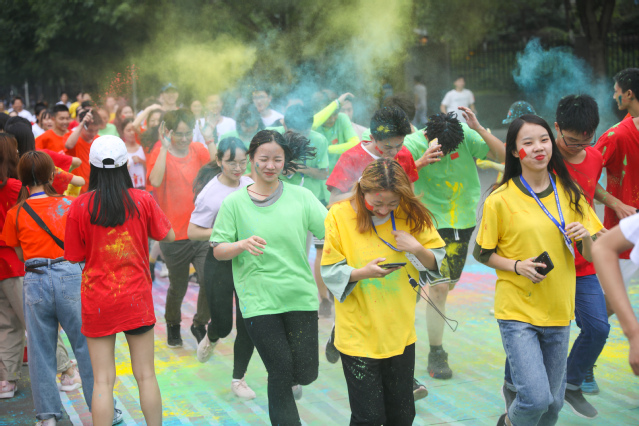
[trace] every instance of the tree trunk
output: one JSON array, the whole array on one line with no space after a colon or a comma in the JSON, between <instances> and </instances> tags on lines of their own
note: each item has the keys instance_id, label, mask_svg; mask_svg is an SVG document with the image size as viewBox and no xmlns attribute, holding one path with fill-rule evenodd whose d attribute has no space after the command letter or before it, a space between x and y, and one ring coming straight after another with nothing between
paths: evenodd
<instances>
[{"instance_id":1,"label":"tree trunk","mask_svg":"<svg viewBox=\"0 0 639 426\"><path fill-rule=\"evenodd\" d=\"M598 2L594 0L576 0L577 10L582 29L585 35L589 45L589 62L597 76L606 76L606 40L615 6L616 0L603 0L599 19L597 15L596 7Z\"/></svg>"}]
</instances>

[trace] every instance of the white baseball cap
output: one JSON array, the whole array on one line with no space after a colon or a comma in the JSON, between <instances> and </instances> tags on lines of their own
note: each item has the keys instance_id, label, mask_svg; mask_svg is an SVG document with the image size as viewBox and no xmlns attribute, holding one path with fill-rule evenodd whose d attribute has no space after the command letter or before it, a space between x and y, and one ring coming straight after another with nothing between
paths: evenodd
<instances>
[{"instance_id":1,"label":"white baseball cap","mask_svg":"<svg viewBox=\"0 0 639 426\"><path fill-rule=\"evenodd\" d=\"M128 158L126 145L119 137L111 135L107 135L105 136L101 136L94 140L90 149L89 160L92 165L99 168L117 168L127 164ZM111 160L106 163L105 165L105 160Z\"/></svg>"}]
</instances>

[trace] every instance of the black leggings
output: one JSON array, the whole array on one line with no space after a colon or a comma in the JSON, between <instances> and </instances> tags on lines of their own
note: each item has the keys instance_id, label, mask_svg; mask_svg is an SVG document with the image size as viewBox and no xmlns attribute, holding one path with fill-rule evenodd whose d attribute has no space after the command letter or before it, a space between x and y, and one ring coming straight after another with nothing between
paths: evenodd
<instances>
[{"instance_id":1,"label":"black leggings","mask_svg":"<svg viewBox=\"0 0 639 426\"><path fill-rule=\"evenodd\" d=\"M281 426L296 425L301 423L292 390L293 385L308 385L317 379L319 362L318 347L318 311L295 311L278 314L258 316L244 319L248 331L268 372L268 392L269 416L272 424Z\"/></svg>"},{"instance_id":2,"label":"black leggings","mask_svg":"<svg viewBox=\"0 0 639 426\"><path fill-rule=\"evenodd\" d=\"M212 342L229 335L232 329L233 321L233 307L234 285L232 270L232 261L219 261L212 255L212 249L209 249L207 255L204 268L204 283L211 319L208 329L208 337ZM236 328L237 334L234 346L234 356L233 379L243 379L254 350L254 345L246 329L238 302L237 294L235 296Z\"/></svg>"}]
</instances>

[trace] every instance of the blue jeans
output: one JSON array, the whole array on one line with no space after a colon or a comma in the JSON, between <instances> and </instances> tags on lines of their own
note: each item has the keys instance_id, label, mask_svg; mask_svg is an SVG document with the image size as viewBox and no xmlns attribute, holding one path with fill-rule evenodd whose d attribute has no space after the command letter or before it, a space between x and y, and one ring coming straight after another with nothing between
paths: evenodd
<instances>
[{"instance_id":1,"label":"blue jeans","mask_svg":"<svg viewBox=\"0 0 639 426\"><path fill-rule=\"evenodd\" d=\"M517 392L517 396L508 410L508 416L513 425L519 426L550 425L556 424L563 403L566 384L566 360L569 342L570 326L556 327L541 327L518 321L498 320L503 344L510 366L513 383Z\"/></svg>"},{"instance_id":2,"label":"blue jeans","mask_svg":"<svg viewBox=\"0 0 639 426\"><path fill-rule=\"evenodd\" d=\"M81 282L82 270L80 265L67 262L51 264L49 259L36 258L25 261L25 268L34 267L31 265L49 261L48 265L37 268L37 272L26 272L24 280L24 313L27 330L29 354L29 370L36 415L39 421L54 417L59 421L62 417L62 405L56 382L56 350L58 334L58 323L62 326L68 337L73 349L82 381L82 387L86 403L91 408L94 378L86 338L81 332Z\"/></svg>"},{"instance_id":3,"label":"blue jeans","mask_svg":"<svg viewBox=\"0 0 639 426\"><path fill-rule=\"evenodd\" d=\"M567 388L571 390L578 390L585 378L586 372L593 367L605 344L610 330L606 307L605 298L599 282L595 274L577 277L576 290L575 310L576 324L580 328L580 332L571 349L567 364ZM505 371L505 379L508 385L512 385L512 380L509 365L506 360ZM510 386L511 390L516 390Z\"/></svg>"}]
</instances>

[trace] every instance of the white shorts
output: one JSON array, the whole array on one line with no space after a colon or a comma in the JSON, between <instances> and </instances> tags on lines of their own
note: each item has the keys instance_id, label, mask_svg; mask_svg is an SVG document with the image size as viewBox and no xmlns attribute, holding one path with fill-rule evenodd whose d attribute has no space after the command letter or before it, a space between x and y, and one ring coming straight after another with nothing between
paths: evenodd
<instances>
[{"instance_id":1,"label":"white shorts","mask_svg":"<svg viewBox=\"0 0 639 426\"><path fill-rule=\"evenodd\" d=\"M619 262L622 275L625 287L627 288L632 285L639 285L639 265L637 265L628 259L620 259Z\"/></svg>"}]
</instances>

